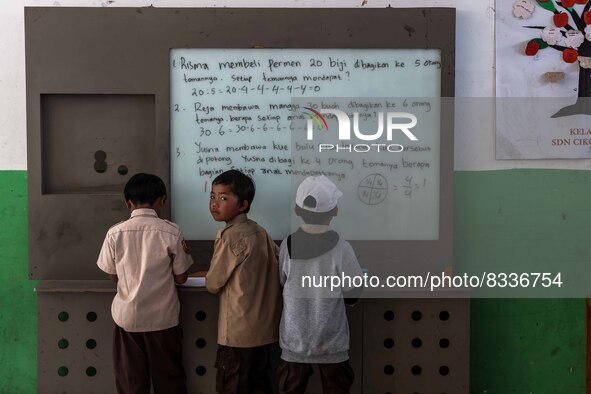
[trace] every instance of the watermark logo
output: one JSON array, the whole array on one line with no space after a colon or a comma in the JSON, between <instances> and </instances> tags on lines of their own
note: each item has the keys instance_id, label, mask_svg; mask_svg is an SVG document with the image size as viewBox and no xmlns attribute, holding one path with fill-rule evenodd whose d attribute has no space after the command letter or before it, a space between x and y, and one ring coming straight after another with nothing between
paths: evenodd
<instances>
[{"instance_id":1,"label":"watermark logo","mask_svg":"<svg viewBox=\"0 0 591 394\"><path fill-rule=\"evenodd\" d=\"M306 109L311 112L309 112L305 113L311 117L312 118L308 120L308 139L310 140L309 136L310 136L312 125L312 119L316 122L320 129L323 129L325 126L328 132L328 125L323 115L319 112L309 107L303 107Z\"/></svg>"},{"instance_id":2,"label":"watermark logo","mask_svg":"<svg viewBox=\"0 0 591 394\"><path fill-rule=\"evenodd\" d=\"M409 130L417 125L417 117L413 114L405 112L388 112L384 114L383 112L376 112L378 126L375 132L362 131L360 128L360 116L358 112L353 112L353 123L351 126L351 118L344 112L337 109L322 109L318 111L305 106L311 119L307 119L307 140L314 140L314 123L316 123L321 130L325 127L328 132L328 124L323 114L331 114L336 117L338 124L338 134L339 144L329 144L321 143L318 147L319 152L326 151L331 151L336 152L343 151L363 153L371 151L403 152L404 148L401 144L392 143L395 131L400 131L411 141L418 141L418 138ZM356 139L363 141L376 141L382 138L385 130L387 143L376 143L346 144L347 141L351 141L352 136L351 129ZM386 125L384 128L384 117L386 120Z\"/></svg>"}]
</instances>

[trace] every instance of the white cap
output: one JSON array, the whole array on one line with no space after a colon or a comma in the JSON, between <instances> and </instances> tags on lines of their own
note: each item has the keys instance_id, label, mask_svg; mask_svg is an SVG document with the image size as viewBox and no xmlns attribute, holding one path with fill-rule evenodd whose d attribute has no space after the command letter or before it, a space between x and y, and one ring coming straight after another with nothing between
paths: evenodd
<instances>
[{"instance_id":1,"label":"white cap","mask_svg":"<svg viewBox=\"0 0 591 394\"><path fill-rule=\"evenodd\" d=\"M343 194L331 180L322 174L321 176L315 176L304 179L297 189L295 201L300 208L313 212L321 213L330 211L337 206L337 201ZM316 207L304 206L304 200L311 195L316 201Z\"/></svg>"}]
</instances>

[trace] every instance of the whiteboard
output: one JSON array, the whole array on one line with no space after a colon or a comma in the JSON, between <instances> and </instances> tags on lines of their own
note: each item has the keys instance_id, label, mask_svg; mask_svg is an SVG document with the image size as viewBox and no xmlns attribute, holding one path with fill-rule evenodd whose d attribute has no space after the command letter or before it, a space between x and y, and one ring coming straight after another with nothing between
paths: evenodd
<instances>
[{"instance_id":1,"label":"whiteboard","mask_svg":"<svg viewBox=\"0 0 591 394\"><path fill-rule=\"evenodd\" d=\"M441 54L439 49L210 49L181 48L170 51L171 121L171 189L172 219L182 227L185 237L191 240L211 240L224 224L215 222L209 214L208 206L211 183L217 174L232 168L239 169L253 177L257 190L249 217L261 224L274 239L283 239L301 223L293 214L295 188L306 175L326 174L344 192L339 204L339 214L331 224L347 240L437 240L439 236L439 166ZM368 130L377 125L377 114L392 111L416 114L417 124L412 130L419 141L410 141L401 131L394 131L391 143L404 145L404 152L318 152L319 139L307 140L306 127L310 118L308 108L320 110L324 106L359 112L366 123L359 128ZM336 138L336 119L326 115L332 138ZM382 139L374 141L351 141L351 143L386 143L385 132ZM299 149L308 144L310 149Z\"/></svg>"}]
</instances>

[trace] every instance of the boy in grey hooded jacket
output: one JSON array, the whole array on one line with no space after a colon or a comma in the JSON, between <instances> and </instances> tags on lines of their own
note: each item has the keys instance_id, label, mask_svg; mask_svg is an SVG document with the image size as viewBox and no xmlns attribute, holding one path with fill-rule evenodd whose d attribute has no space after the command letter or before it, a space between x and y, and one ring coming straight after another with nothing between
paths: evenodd
<instances>
[{"instance_id":1,"label":"boy in grey hooded jacket","mask_svg":"<svg viewBox=\"0 0 591 394\"><path fill-rule=\"evenodd\" d=\"M279 263L280 280L283 287L284 306L280 326L280 345L282 353L278 371L280 394L304 394L314 363L319 369L324 393L349 393L355 376L348 362L349 330L344 303L355 302L349 298L357 289L339 287L331 288L331 277L363 276L352 246L332 230L329 224L338 211L337 202L342 194L326 176L307 177L297 189L295 213L306 223L284 240L280 248Z\"/></svg>"}]
</instances>

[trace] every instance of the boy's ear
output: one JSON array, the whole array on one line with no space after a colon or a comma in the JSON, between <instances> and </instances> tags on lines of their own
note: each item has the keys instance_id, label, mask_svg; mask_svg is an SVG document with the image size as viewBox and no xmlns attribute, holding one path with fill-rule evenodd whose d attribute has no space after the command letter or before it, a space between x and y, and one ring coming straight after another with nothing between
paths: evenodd
<instances>
[{"instance_id":1,"label":"boy's ear","mask_svg":"<svg viewBox=\"0 0 591 394\"><path fill-rule=\"evenodd\" d=\"M132 202L129 200L125 200L125 204L128 209L131 210L132 208Z\"/></svg>"},{"instance_id":2,"label":"boy's ear","mask_svg":"<svg viewBox=\"0 0 591 394\"><path fill-rule=\"evenodd\" d=\"M239 210L240 212L244 212L248 207L249 206L249 202L246 200L242 200L241 204L240 202Z\"/></svg>"},{"instance_id":3,"label":"boy's ear","mask_svg":"<svg viewBox=\"0 0 591 394\"><path fill-rule=\"evenodd\" d=\"M162 207L163 207L167 199L167 195L162 195L164 196L161 196L158 200L159 205Z\"/></svg>"}]
</instances>

